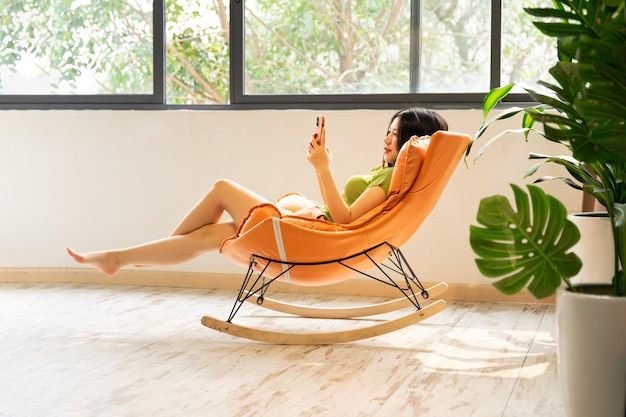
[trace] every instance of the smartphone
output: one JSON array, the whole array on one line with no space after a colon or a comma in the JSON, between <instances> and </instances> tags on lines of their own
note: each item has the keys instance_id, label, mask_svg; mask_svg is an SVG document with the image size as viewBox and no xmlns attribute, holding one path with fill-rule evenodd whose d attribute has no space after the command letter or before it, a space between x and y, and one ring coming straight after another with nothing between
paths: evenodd
<instances>
[{"instance_id":1,"label":"smartphone","mask_svg":"<svg viewBox=\"0 0 626 417\"><path fill-rule=\"evenodd\" d=\"M321 115L317 117L316 124L317 128L316 129L316 133L318 137L318 143L320 143L321 139L321 135L322 129L325 125L325 117L322 115Z\"/></svg>"}]
</instances>

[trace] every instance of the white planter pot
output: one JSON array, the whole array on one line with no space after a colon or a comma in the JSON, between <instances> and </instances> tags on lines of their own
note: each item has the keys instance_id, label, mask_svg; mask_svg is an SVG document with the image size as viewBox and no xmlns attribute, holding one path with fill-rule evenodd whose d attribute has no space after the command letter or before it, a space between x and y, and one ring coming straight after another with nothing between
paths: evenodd
<instances>
[{"instance_id":1,"label":"white planter pot","mask_svg":"<svg viewBox=\"0 0 626 417\"><path fill-rule=\"evenodd\" d=\"M568 417L626 417L626 297L620 297L575 293L560 287L557 294L557 324L559 379L562 390L565 409Z\"/></svg>"},{"instance_id":2,"label":"white planter pot","mask_svg":"<svg viewBox=\"0 0 626 417\"><path fill-rule=\"evenodd\" d=\"M581 234L580 241L572 248L572 252L576 253L583 261L583 265L580 273L571 279L573 285L602 283L605 284L610 284L614 273L614 244L610 220L607 212L591 212L587 213L579 213L568 216L569 220L576 224Z\"/></svg>"}]
</instances>

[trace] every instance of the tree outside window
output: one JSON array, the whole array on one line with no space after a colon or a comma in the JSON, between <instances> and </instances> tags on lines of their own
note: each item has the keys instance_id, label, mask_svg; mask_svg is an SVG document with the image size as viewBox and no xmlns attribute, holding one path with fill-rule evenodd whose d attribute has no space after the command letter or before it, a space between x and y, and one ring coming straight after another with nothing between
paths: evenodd
<instances>
[{"instance_id":1,"label":"tree outside window","mask_svg":"<svg viewBox=\"0 0 626 417\"><path fill-rule=\"evenodd\" d=\"M491 87L491 0L289 0L243 0L243 22L231 22L228 0L166 0L165 5L165 104L176 105L230 104L232 96L230 89L232 74L243 79L243 94L251 96L344 95L427 93L454 93L487 92ZM153 0L0 0L0 45L0 95L120 95L152 94L155 74L153 41L154 35ZM537 47L535 39L542 35L529 26L520 1L503 0L503 21L500 77L503 83L514 81L531 82L546 76L550 58L546 54L554 48L545 41L545 48ZM243 68L230 68L230 54L237 48L243 48ZM243 45L230 44L231 23L242 27ZM527 0L523 5L533 6L550 0Z\"/></svg>"}]
</instances>

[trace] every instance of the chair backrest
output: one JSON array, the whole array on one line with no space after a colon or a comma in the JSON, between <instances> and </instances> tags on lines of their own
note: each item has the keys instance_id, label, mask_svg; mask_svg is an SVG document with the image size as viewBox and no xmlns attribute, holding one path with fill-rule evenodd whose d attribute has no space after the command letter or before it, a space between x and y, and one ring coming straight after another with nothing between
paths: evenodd
<instances>
[{"instance_id":1,"label":"chair backrest","mask_svg":"<svg viewBox=\"0 0 626 417\"><path fill-rule=\"evenodd\" d=\"M416 231L433 209L471 140L467 134L439 131L432 136L429 143L415 139L408 142L401 151L397 159L387 200L350 224L339 224L290 216L283 217L274 205L266 204L252 209L249 216L240 226L236 235L225 240L221 245L220 252L239 265L247 267L253 254L275 260L299 263L315 263L319 265L292 270L287 277L294 283L300 285L325 285L343 280L354 274L342 267L338 267L330 261L358 254L386 241L397 248L405 243ZM382 260L386 257L387 249L383 248L373 256ZM266 271L272 273L280 271L277 266L275 271ZM355 265L362 261L354 259ZM265 266L260 264L259 269Z\"/></svg>"},{"instance_id":2,"label":"chair backrest","mask_svg":"<svg viewBox=\"0 0 626 417\"><path fill-rule=\"evenodd\" d=\"M377 222L367 228L372 229L370 233L375 235L372 239L388 242L397 247L403 245L418 229L435 207L450 178L458 166L460 160L471 140L470 135L441 131L434 134L426 149L419 140L409 142L404 157L400 154L392 182L392 187L397 184L398 188L390 188L390 195L381 213L373 219ZM403 174L401 178L396 179L396 174ZM400 164L405 164L403 170Z\"/></svg>"}]
</instances>

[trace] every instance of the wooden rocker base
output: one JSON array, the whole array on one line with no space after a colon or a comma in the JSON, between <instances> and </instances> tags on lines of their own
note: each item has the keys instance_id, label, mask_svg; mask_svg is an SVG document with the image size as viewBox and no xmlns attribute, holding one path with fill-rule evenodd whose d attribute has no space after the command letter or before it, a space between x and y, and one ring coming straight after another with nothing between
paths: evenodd
<instances>
[{"instance_id":1,"label":"wooden rocker base","mask_svg":"<svg viewBox=\"0 0 626 417\"><path fill-rule=\"evenodd\" d=\"M251 256L249 268L227 321L217 319L210 316L204 316L201 321L206 327L235 336L263 342L279 344L324 344L348 342L385 334L416 323L441 311L447 306L444 300L431 301L447 290L447 284L443 282L426 289L419 280L399 249L385 242L366 250L344 258L316 263L296 263L266 258L256 255ZM402 294L401 298L373 305L342 308L324 308L291 304L265 297L268 287L287 272L299 268L312 267L333 264L395 288ZM405 316L374 325L351 330L312 333L308 332L281 332L252 328L232 323L235 316L245 302L254 302L260 306L280 312L304 317L328 319L345 319L377 315L394 311L411 305L417 310ZM363 271L349 265L349 261L361 256L368 261L373 272ZM263 274L272 263L281 265L282 272L272 277L267 277ZM372 255L382 247L387 248L388 258L381 262L377 262ZM426 306L421 306L417 296L431 303ZM264 266L257 272L255 267L260 264Z\"/></svg>"},{"instance_id":2,"label":"wooden rocker base","mask_svg":"<svg viewBox=\"0 0 626 417\"><path fill-rule=\"evenodd\" d=\"M364 306L341 308L324 308L292 304L265 297L261 300L259 296L255 294L249 294L251 296L246 301L257 304L268 309L279 312L301 316L301 317L331 319L344 319L369 316L382 314L394 311L410 306L414 305L413 299L417 297L416 295L398 298L382 303ZM426 289L429 298L437 297L445 292L449 287L444 281Z\"/></svg>"},{"instance_id":3,"label":"wooden rocker base","mask_svg":"<svg viewBox=\"0 0 626 417\"><path fill-rule=\"evenodd\" d=\"M419 322L444 310L446 306L445 300L438 300L402 317L382 323L356 329L330 332L282 332L252 328L217 319L209 316L204 316L201 321L203 325L226 334L257 341L275 344L296 345L322 345L348 342L370 338L392 332Z\"/></svg>"}]
</instances>

